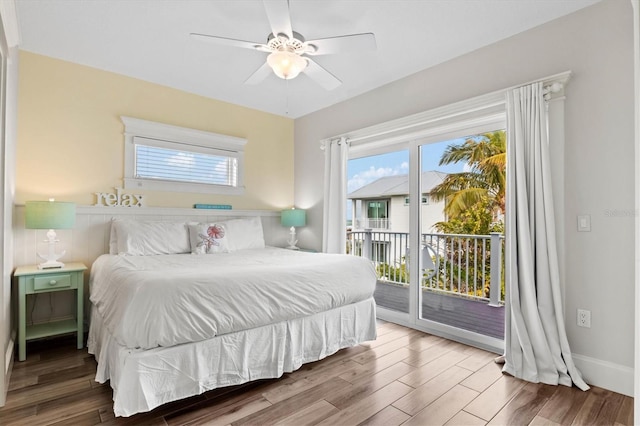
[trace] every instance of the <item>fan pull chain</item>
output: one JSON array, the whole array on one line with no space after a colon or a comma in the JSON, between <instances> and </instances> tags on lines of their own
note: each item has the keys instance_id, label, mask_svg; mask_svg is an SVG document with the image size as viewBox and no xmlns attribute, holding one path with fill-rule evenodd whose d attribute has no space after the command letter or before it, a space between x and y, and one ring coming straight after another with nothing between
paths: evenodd
<instances>
[{"instance_id":1,"label":"fan pull chain","mask_svg":"<svg viewBox=\"0 0 640 426\"><path fill-rule=\"evenodd\" d=\"M285 79L285 103L286 101L285 109L285 113L288 117L289 113L289 91L288 84L289 86L288 79Z\"/></svg>"}]
</instances>

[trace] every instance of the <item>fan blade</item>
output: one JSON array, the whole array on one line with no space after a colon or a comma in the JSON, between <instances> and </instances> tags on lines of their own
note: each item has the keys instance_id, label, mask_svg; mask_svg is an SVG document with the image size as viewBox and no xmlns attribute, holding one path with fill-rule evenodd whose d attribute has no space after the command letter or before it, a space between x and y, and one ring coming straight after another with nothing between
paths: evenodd
<instances>
[{"instance_id":1,"label":"fan blade","mask_svg":"<svg viewBox=\"0 0 640 426\"><path fill-rule=\"evenodd\" d=\"M269 23L271 27L273 35L276 36L279 34L285 34L289 39L293 38L293 33L291 23L288 0L263 0L264 5Z\"/></svg>"},{"instance_id":2,"label":"fan blade","mask_svg":"<svg viewBox=\"0 0 640 426\"><path fill-rule=\"evenodd\" d=\"M307 75L321 86L327 90L332 90L336 88L343 83L340 80L324 68L309 58L305 58L308 62L307 66L303 72L307 74Z\"/></svg>"},{"instance_id":3,"label":"fan blade","mask_svg":"<svg viewBox=\"0 0 640 426\"><path fill-rule=\"evenodd\" d=\"M220 45L235 47L245 48L269 52L271 51L267 46L259 43L252 42L216 36L194 33L190 33L191 38L201 41L207 42Z\"/></svg>"},{"instance_id":4,"label":"fan blade","mask_svg":"<svg viewBox=\"0 0 640 426\"><path fill-rule=\"evenodd\" d=\"M352 51L359 51L376 50L376 40L373 33L363 33L361 34L357 34L333 37L308 41L306 42L307 46L313 47L305 52L307 55L316 55L333 54Z\"/></svg>"},{"instance_id":5,"label":"fan blade","mask_svg":"<svg viewBox=\"0 0 640 426\"><path fill-rule=\"evenodd\" d=\"M259 83L265 79L268 75L272 73L272 70L269 65L265 62L262 66L251 75L244 83L248 85L254 85Z\"/></svg>"}]
</instances>

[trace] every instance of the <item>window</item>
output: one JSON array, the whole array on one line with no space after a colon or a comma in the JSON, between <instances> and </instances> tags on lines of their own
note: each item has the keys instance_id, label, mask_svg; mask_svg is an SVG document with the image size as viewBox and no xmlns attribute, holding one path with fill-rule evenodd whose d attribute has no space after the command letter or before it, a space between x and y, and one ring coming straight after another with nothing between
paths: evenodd
<instances>
[{"instance_id":1,"label":"window","mask_svg":"<svg viewBox=\"0 0 640 426\"><path fill-rule=\"evenodd\" d=\"M377 201L367 201L367 214L366 221L364 225L365 228L376 229L388 229L389 225L388 214L388 200L379 200Z\"/></svg>"},{"instance_id":2,"label":"window","mask_svg":"<svg viewBox=\"0 0 640 426\"><path fill-rule=\"evenodd\" d=\"M381 201L369 201L367 204L367 218L372 219L387 219L387 203L386 199Z\"/></svg>"},{"instance_id":3,"label":"window","mask_svg":"<svg viewBox=\"0 0 640 426\"><path fill-rule=\"evenodd\" d=\"M243 151L246 140L218 134L183 128L126 117L122 117L125 127L125 188L148 189L170 191L224 194L243 194Z\"/></svg>"},{"instance_id":4,"label":"window","mask_svg":"<svg viewBox=\"0 0 640 426\"><path fill-rule=\"evenodd\" d=\"M429 196L428 194L424 194L421 199L421 203L427 205L429 204ZM410 197L405 197L404 201L404 205L407 205L407 207L410 203Z\"/></svg>"},{"instance_id":5,"label":"window","mask_svg":"<svg viewBox=\"0 0 640 426\"><path fill-rule=\"evenodd\" d=\"M177 182L187 182L218 185L224 185L233 187L237 186L237 170L238 162L236 156L231 153L220 151L217 155L213 153L217 150L205 149L211 153L196 152L191 149L185 149L181 144L165 143L149 139L134 137L135 157L135 179L153 179ZM173 146L173 148L158 146L163 145Z\"/></svg>"}]
</instances>

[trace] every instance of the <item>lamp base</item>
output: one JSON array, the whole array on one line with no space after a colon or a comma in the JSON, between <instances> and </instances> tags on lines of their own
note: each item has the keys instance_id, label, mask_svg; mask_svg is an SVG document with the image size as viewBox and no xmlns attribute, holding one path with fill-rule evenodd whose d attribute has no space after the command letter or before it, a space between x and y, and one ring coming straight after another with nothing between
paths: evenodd
<instances>
[{"instance_id":1,"label":"lamp base","mask_svg":"<svg viewBox=\"0 0 640 426\"><path fill-rule=\"evenodd\" d=\"M296 236L295 227L292 226L290 229L290 233L289 238L287 241L288 245L287 249L294 250L299 250L299 247L296 246L298 240L297 240Z\"/></svg>"},{"instance_id":2,"label":"lamp base","mask_svg":"<svg viewBox=\"0 0 640 426\"><path fill-rule=\"evenodd\" d=\"M64 267L64 263L57 261L56 261L46 260L48 261L38 264L38 269L42 270L43 269L51 269L60 268Z\"/></svg>"},{"instance_id":3,"label":"lamp base","mask_svg":"<svg viewBox=\"0 0 640 426\"><path fill-rule=\"evenodd\" d=\"M51 229L47 233L47 240L44 241L48 243L48 251L47 255L45 255L38 253L38 257L46 261L38 265L38 269L45 269L60 268L64 267L64 263L57 260L64 255L66 251L64 250L60 253L55 253L55 248L56 242L58 242L55 231Z\"/></svg>"}]
</instances>

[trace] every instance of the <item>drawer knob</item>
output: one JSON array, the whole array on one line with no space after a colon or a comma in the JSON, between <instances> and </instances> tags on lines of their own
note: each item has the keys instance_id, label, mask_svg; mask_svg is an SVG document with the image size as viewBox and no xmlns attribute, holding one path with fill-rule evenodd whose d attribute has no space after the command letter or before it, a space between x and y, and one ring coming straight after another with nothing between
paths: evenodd
<instances>
[{"instance_id":1,"label":"drawer knob","mask_svg":"<svg viewBox=\"0 0 640 426\"><path fill-rule=\"evenodd\" d=\"M51 280L50 279L49 284L53 286L54 285L58 282L55 280Z\"/></svg>"}]
</instances>

